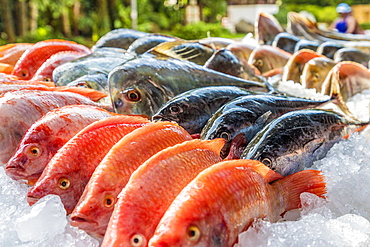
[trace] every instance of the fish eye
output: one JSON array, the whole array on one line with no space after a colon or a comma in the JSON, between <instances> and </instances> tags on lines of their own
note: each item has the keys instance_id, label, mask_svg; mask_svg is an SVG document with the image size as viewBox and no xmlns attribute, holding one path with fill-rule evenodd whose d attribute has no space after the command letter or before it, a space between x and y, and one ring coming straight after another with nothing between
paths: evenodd
<instances>
[{"instance_id":1,"label":"fish eye","mask_svg":"<svg viewBox=\"0 0 370 247\"><path fill-rule=\"evenodd\" d=\"M168 109L171 111L171 114L176 114L180 112L180 107L176 106L172 106Z\"/></svg>"},{"instance_id":2,"label":"fish eye","mask_svg":"<svg viewBox=\"0 0 370 247\"><path fill-rule=\"evenodd\" d=\"M28 75L28 71L27 70L23 70L20 72L22 78L23 77L27 77Z\"/></svg>"},{"instance_id":3,"label":"fish eye","mask_svg":"<svg viewBox=\"0 0 370 247\"><path fill-rule=\"evenodd\" d=\"M144 236L140 234L137 234L133 235L130 241L131 245L131 246L135 247L142 246L144 243Z\"/></svg>"},{"instance_id":4,"label":"fish eye","mask_svg":"<svg viewBox=\"0 0 370 247\"><path fill-rule=\"evenodd\" d=\"M190 241L195 242L199 240L200 236L200 229L198 227L194 226L189 226L187 230L187 237Z\"/></svg>"},{"instance_id":5,"label":"fish eye","mask_svg":"<svg viewBox=\"0 0 370 247\"><path fill-rule=\"evenodd\" d=\"M37 156L40 154L40 149L38 147L34 146L33 146L29 148L29 152L31 155L36 157Z\"/></svg>"},{"instance_id":6,"label":"fish eye","mask_svg":"<svg viewBox=\"0 0 370 247\"><path fill-rule=\"evenodd\" d=\"M265 165L271 168L272 164L272 160L269 158L266 157L262 159L261 162Z\"/></svg>"},{"instance_id":7,"label":"fish eye","mask_svg":"<svg viewBox=\"0 0 370 247\"><path fill-rule=\"evenodd\" d=\"M108 208L112 207L114 204L115 200L114 196L110 195L106 195L108 196L105 196L104 201L104 206Z\"/></svg>"},{"instance_id":8,"label":"fish eye","mask_svg":"<svg viewBox=\"0 0 370 247\"><path fill-rule=\"evenodd\" d=\"M254 64L256 66L263 66L263 60L261 59L257 59Z\"/></svg>"},{"instance_id":9,"label":"fish eye","mask_svg":"<svg viewBox=\"0 0 370 247\"><path fill-rule=\"evenodd\" d=\"M69 188L70 186L70 180L66 178L60 178L58 182L58 184L59 188L65 190Z\"/></svg>"},{"instance_id":10,"label":"fish eye","mask_svg":"<svg viewBox=\"0 0 370 247\"><path fill-rule=\"evenodd\" d=\"M134 102L137 102L141 100L141 95L137 90L133 89L128 89L123 92L124 95L126 100Z\"/></svg>"},{"instance_id":11,"label":"fish eye","mask_svg":"<svg viewBox=\"0 0 370 247\"><path fill-rule=\"evenodd\" d=\"M220 135L220 138L222 138L227 141L230 141L231 140L231 136L230 133L224 131L224 133L223 131Z\"/></svg>"},{"instance_id":12,"label":"fish eye","mask_svg":"<svg viewBox=\"0 0 370 247\"><path fill-rule=\"evenodd\" d=\"M44 81L47 82L51 82L51 78L44 78Z\"/></svg>"}]
</instances>

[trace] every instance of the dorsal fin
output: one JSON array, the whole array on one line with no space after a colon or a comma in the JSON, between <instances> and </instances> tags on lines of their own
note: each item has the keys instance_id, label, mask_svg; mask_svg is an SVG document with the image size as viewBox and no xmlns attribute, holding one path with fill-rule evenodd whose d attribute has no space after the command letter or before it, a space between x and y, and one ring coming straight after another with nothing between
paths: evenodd
<instances>
[{"instance_id":1,"label":"dorsal fin","mask_svg":"<svg viewBox=\"0 0 370 247\"><path fill-rule=\"evenodd\" d=\"M106 126L109 126L121 124L146 124L150 122L148 119L138 116L118 115L120 116L114 116L103 119L95 122L89 125L82 130L79 134L83 134Z\"/></svg>"}]
</instances>

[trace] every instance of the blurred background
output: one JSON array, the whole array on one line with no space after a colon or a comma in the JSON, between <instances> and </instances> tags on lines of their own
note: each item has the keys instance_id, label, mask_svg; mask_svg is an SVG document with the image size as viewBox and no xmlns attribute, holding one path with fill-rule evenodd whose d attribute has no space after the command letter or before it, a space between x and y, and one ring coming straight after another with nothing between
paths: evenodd
<instances>
[{"instance_id":1,"label":"blurred background","mask_svg":"<svg viewBox=\"0 0 370 247\"><path fill-rule=\"evenodd\" d=\"M15 42L33 42L53 38L66 38L90 46L96 42L100 37L112 29L123 28L132 28L151 33L164 33L186 39L198 39L210 36L216 36L230 38L239 38L250 32L254 32L254 22L260 12L267 12L274 15L283 27L287 25L287 12L292 11L298 12L303 11L309 12L322 27L329 25L337 16L335 8L342 0L211 0L99 0L91 1L69 0L0 0L0 44ZM352 6L354 15L364 30L370 29L370 7L369 0L344 1Z\"/></svg>"}]
</instances>

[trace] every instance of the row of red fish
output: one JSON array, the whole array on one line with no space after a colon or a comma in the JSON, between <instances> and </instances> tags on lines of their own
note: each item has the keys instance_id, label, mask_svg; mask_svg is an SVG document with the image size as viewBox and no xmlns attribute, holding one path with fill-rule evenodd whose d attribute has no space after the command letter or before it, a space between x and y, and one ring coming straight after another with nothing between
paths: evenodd
<instances>
[{"instance_id":1,"label":"row of red fish","mask_svg":"<svg viewBox=\"0 0 370 247\"><path fill-rule=\"evenodd\" d=\"M172 122L151 122L144 118L137 116L115 115L93 106L66 106L50 112L31 126L20 143L17 151L7 164L7 173L17 179L26 179L36 183L27 194L30 205L47 194L56 194L60 196L67 212L71 213L71 223L96 236L102 237L107 229L103 242L103 246L112 246L124 243L136 246L147 245L151 238L152 244L162 246L165 241L168 245L178 245L182 242L192 245L196 243L223 244L230 246L237 241L238 234L247 228L255 218L265 218L275 222L284 211L299 207L299 194L303 192L311 192L321 196L326 192L323 178L318 171L309 170L284 178L257 161L241 160L221 162L220 151L224 144L223 138L209 141L195 140L181 127ZM101 115L86 119L95 111ZM77 133L70 137L71 132Z\"/></svg>"}]
</instances>

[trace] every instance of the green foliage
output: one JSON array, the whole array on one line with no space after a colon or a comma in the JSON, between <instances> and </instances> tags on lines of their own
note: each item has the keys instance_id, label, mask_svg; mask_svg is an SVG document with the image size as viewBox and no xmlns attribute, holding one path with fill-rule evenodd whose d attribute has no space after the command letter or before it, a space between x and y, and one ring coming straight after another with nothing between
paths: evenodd
<instances>
[{"instance_id":1,"label":"green foliage","mask_svg":"<svg viewBox=\"0 0 370 247\"><path fill-rule=\"evenodd\" d=\"M176 23L175 27L171 33L171 35L181 38L189 40L205 38L209 36L214 37L223 37L226 35L230 35L230 31L227 29L222 27L220 23L214 23L210 24L208 23L201 22L197 23L185 25L177 24Z\"/></svg>"},{"instance_id":2,"label":"green foliage","mask_svg":"<svg viewBox=\"0 0 370 247\"><path fill-rule=\"evenodd\" d=\"M331 23L337 16L336 9L335 11L335 6L330 6L322 7L315 5L291 4L285 4L285 3L279 7L279 11L275 16L276 18L283 26L287 24L287 15L290 11L294 12L306 11L310 13L315 17L317 22L322 22Z\"/></svg>"}]
</instances>

